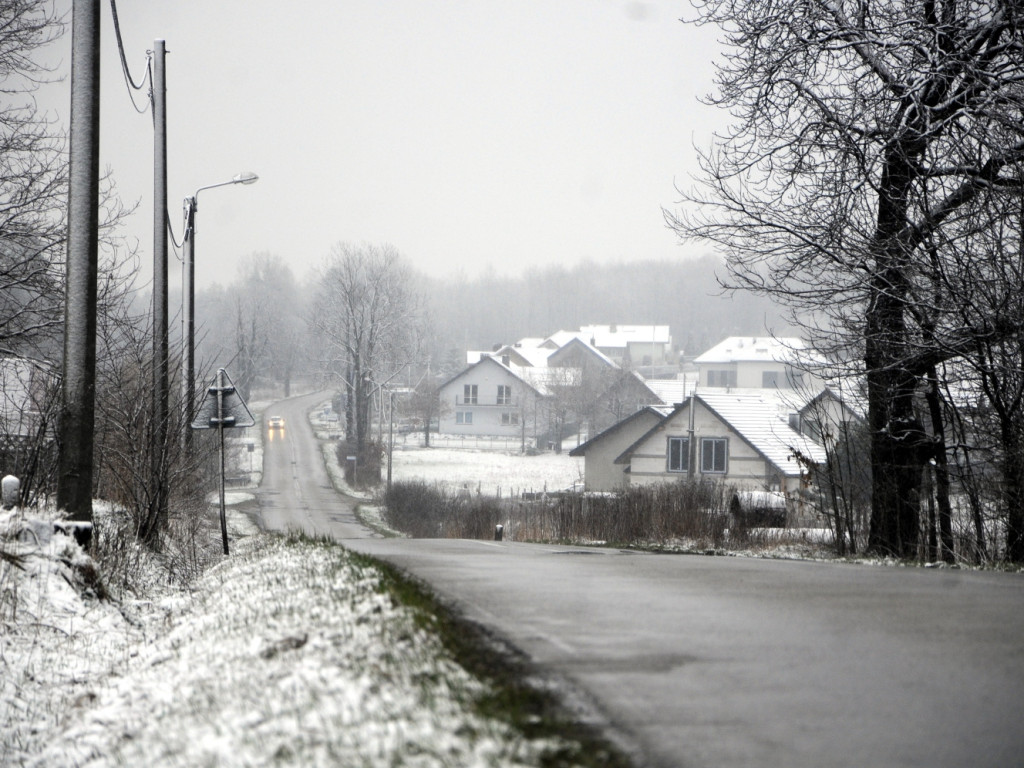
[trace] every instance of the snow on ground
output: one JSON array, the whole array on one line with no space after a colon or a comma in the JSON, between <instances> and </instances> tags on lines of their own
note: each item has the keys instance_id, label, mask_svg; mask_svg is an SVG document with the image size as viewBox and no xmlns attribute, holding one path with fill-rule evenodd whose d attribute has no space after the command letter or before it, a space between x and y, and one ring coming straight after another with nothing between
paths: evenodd
<instances>
[{"instance_id":1,"label":"snow on ground","mask_svg":"<svg viewBox=\"0 0 1024 768\"><path fill-rule=\"evenodd\" d=\"M188 591L172 591L150 602L100 600L93 562L67 536L51 534L52 524L12 513L0 517L0 549L12 556L0 563L0 764L15 766L257 766L261 765L456 766L538 765L547 743L527 741L500 722L479 717L468 704L483 687L449 659L433 634L418 627L410 610L397 606L381 588L378 572L353 561L345 550L332 544L260 535L247 537Z\"/></svg>"},{"instance_id":2,"label":"snow on ground","mask_svg":"<svg viewBox=\"0 0 1024 768\"><path fill-rule=\"evenodd\" d=\"M396 480L421 480L455 489L466 486L485 495L508 497L527 492L556 491L583 487L583 459L550 452L533 455L508 452L452 448L430 447L394 451L392 477Z\"/></svg>"}]
</instances>

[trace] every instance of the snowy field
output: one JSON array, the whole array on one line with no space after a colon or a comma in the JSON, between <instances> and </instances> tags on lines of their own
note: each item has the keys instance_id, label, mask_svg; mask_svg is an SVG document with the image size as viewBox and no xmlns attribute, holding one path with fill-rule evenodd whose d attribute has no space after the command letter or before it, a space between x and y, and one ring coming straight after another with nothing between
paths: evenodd
<instances>
[{"instance_id":1,"label":"snowy field","mask_svg":"<svg viewBox=\"0 0 1024 768\"><path fill-rule=\"evenodd\" d=\"M548 452L533 456L516 453L487 450L432 447L393 451L393 480L421 480L431 483L438 483L450 489L457 489L465 486L484 495L508 497L527 492L556 491L583 487L583 459L571 457L567 453L557 454Z\"/></svg>"},{"instance_id":2,"label":"snowy field","mask_svg":"<svg viewBox=\"0 0 1024 768\"><path fill-rule=\"evenodd\" d=\"M439 484L452 491L465 487L485 495L508 497L528 492L582 489L584 474L583 458L569 457L568 451L576 445L575 441L565 441L561 455L548 450L533 456L521 452L519 439L431 435L431 448L423 447L423 434L410 433L395 436L393 455L392 479L400 481L418 480ZM323 439L341 437L335 426L322 418L330 411L329 403L323 403L310 412L310 421L316 433Z\"/></svg>"},{"instance_id":3,"label":"snowy field","mask_svg":"<svg viewBox=\"0 0 1024 768\"><path fill-rule=\"evenodd\" d=\"M96 599L94 563L66 536L49 534L48 521L29 521L15 512L0 516L0 548L8 554L0 564L0 766L364 766L536 766L552 741L529 741L502 722L478 716L470 704L485 688L450 659L435 637L383 591L378 572L360 565L338 546L257 535L247 537L187 591L170 591L153 585L152 599L109 601ZM146 555L140 552L140 570L147 570Z\"/></svg>"}]
</instances>

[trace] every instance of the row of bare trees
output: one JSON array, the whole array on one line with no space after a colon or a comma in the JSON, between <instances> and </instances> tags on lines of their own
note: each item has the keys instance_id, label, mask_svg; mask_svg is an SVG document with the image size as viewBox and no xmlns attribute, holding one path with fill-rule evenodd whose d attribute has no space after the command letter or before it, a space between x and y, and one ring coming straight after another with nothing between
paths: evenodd
<instances>
[{"instance_id":1,"label":"row of bare trees","mask_svg":"<svg viewBox=\"0 0 1024 768\"><path fill-rule=\"evenodd\" d=\"M950 463L961 477L973 470L998 475L1007 557L1024 561L1024 418L1022 402L1024 215L1024 10L1012 0L921 0L914 2L816 0L784 5L770 0L694 0L698 22L722 25L729 53L718 66L716 104L728 109L736 122L701 154L702 171L693 188L683 191L683 209L667 218L681 236L722 244L728 259L731 286L770 295L790 306L794 318L834 360L834 374L865 380L871 476L870 548L905 558L918 552L925 478L938 493L939 515L950 517ZM945 557L952 557L949 524L939 525Z\"/></svg>"}]
</instances>

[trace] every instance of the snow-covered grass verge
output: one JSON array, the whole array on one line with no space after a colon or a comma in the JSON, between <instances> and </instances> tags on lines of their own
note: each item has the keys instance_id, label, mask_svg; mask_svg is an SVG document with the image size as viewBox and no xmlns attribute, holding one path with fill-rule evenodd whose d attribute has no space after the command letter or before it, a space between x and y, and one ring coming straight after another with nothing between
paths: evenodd
<instances>
[{"instance_id":1,"label":"snow-covered grass verge","mask_svg":"<svg viewBox=\"0 0 1024 768\"><path fill-rule=\"evenodd\" d=\"M530 739L506 719L485 715L481 704L501 697L457 663L438 636L451 628L437 625L436 614L409 606L395 597L394 578L331 542L256 535L237 543L232 554L201 577L189 591L178 591L151 602L117 603L100 598L92 562L70 539L59 534L38 545L30 532L25 541L3 540L3 630L0 691L0 764L16 766L256 766L260 765L431 766L530 766L548 764L552 755L577 750L549 730Z\"/></svg>"}]
</instances>

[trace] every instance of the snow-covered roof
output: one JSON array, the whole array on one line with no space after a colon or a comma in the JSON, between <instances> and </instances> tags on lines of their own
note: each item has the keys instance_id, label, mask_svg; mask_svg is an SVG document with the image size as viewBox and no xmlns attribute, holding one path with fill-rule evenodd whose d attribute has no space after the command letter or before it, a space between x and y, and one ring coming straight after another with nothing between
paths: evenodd
<instances>
[{"instance_id":1,"label":"snow-covered roof","mask_svg":"<svg viewBox=\"0 0 1024 768\"><path fill-rule=\"evenodd\" d=\"M580 328L579 337L596 347L605 348L625 348L630 343L642 343L671 344L671 338L669 325L587 325Z\"/></svg>"},{"instance_id":2,"label":"snow-covered roof","mask_svg":"<svg viewBox=\"0 0 1024 768\"><path fill-rule=\"evenodd\" d=\"M549 359L560 355L571 348L580 348L603 363L610 368L617 369L620 367L616 362L598 349L579 337L567 340L566 344L555 351L550 353Z\"/></svg>"},{"instance_id":3,"label":"snow-covered roof","mask_svg":"<svg viewBox=\"0 0 1024 768\"><path fill-rule=\"evenodd\" d=\"M795 361L802 356L806 348L803 340L797 337L766 337L734 336L729 337L697 357L694 362L698 365L717 363L746 362L784 362Z\"/></svg>"},{"instance_id":4,"label":"snow-covered roof","mask_svg":"<svg viewBox=\"0 0 1024 768\"><path fill-rule=\"evenodd\" d=\"M581 338L581 334L577 331L573 331L559 330L547 337L541 344L554 349L560 348L570 341L577 338Z\"/></svg>"},{"instance_id":5,"label":"snow-covered roof","mask_svg":"<svg viewBox=\"0 0 1024 768\"><path fill-rule=\"evenodd\" d=\"M696 380L692 378L688 380L678 379L644 379L645 385L659 398L661 402L670 405L681 403L692 393L696 385Z\"/></svg>"},{"instance_id":6,"label":"snow-covered roof","mask_svg":"<svg viewBox=\"0 0 1024 768\"><path fill-rule=\"evenodd\" d=\"M513 364L506 365L499 359L492 357L490 353L486 353L477 362L460 371L442 383L438 389L444 389L482 365L494 365L509 373L537 391L541 395L548 395L549 391L542 376L538 375L546 372L548 368L535 369L531 367L525 367Z\"/></svg>"},{"instance_id":7,"label":"snow-covered roof","mask_svg":"<svg viewBox=\"0 0 1024 768\"><path fill-rule=\"evenodd\" d=\"M548 356L552 354L551 349L534 345L530 346L517 344L515 345L507 345L489 355L500 360L506 356L514 359L518 356L528 365L532 367L546 367L548 360Z\"/></svg>"},{"instance_id":8,"label":"snow-covered roof","mask_svg":"<svg viewBox=\"0 0 1024 768\"><path fill-rule=\"evenodd\" d=\"M646 417L656 418L658 423L671 413L673 408L664 406L654 406L648 405L637 410L625 418L617 422L570 451L569 455L573 457L585 456L587 451L594 445L604 441L610 436L621 431L637 420Z\"/></svg>"},{"instance_id":9,"label":"snow-covered roof","mask_svg":"<svg viewBox=\"0 0 1024 768\"><path fill-rule=\"evenodd\" d=\"M816 462L826 462L825 450L813 441L790 426L789 415L798 410L793 400L793 393L774 390L741 390L729 392L722 390L706 390L697 393L696 397L728 424L742 437L777 467L795 474L800 469L792 455L797 449L802 455Z\"/></svg>"},{"instance_id":10,"label":"snow-covered roof","mask_svg":"<svg viewBox=\"0 0 1024 768\"><path fill-rule=\"evenodd\" d=\"M545 339L541 337L525 337L515 342L510 346L517 348L535 348L539 347L544 343Z\"/></svg>"},{"instance_id":11,"label":"snow-covered roof","mask_svg":"<svg viewBox=\"0 0 1024 768\"><path fill-rule=\"evenodd\" d=\"M699 391L692 396L700 401L768 461L787 475L797 475L803 470L794 457L795 451L814 462L825 462L827 457L823 448L790 426L789 414L798 410L793 401L793 393L775 390L747 389L730 391L720 390ZM690 405L690 400L677 406L656 426L634 443L616 459L614 463L627 463L634 450L667 421L679 417Z\"/></svg>"}]
</instances>

